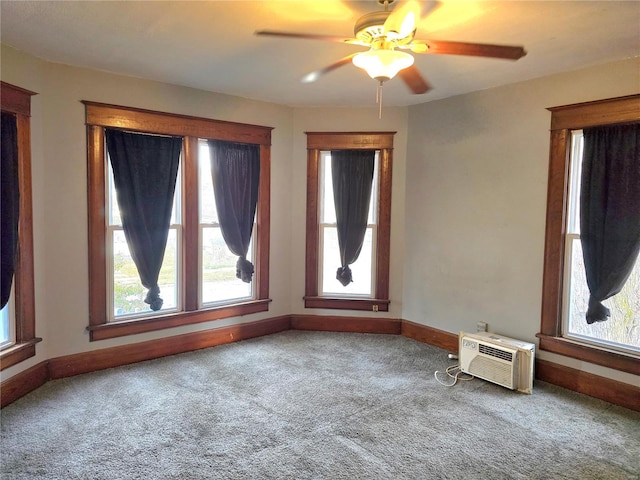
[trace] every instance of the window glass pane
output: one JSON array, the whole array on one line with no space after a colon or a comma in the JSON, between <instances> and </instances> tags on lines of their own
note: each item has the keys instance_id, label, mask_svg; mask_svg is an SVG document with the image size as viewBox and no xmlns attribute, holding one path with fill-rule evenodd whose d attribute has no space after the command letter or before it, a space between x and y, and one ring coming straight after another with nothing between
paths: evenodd
<instances>
[{"instance_id":1,"label":"window glass pane","mask_svg":"<svg viewBox=\"0 0 640 480\"><path fill-rule=\"evenodd\" d=\"M571 180L569 188L569 203L570 207L568 212L567 225L567 233L571 233L580 234L580 183L582 166L583 150L583 135L582 130L572 132L571 155L570 166L571 170L570 175Z\"/></svg>"},{"instance_id":2,"label":"window glass pane","mask_svg":"<svg viewBox=\"0 0 640 480\"><path fill-rule=\"evenodd\" d=\"M199 188L200 210L200 223L217 224L218 219L213 190L213 184L211 174L211 166L209 149L206 140L199 141L198 162L199 160Z\"/></svg>"},{"instance_id":3,"label":"window glass pane","mask_svg":"<svg viewBox=\"0 0 640 480\"><path fill-rule=\"evenodd\" d=\"M246 283L236 277L236 264L238 257L230 252L223 239L220 227L202 227L202 234L202 303L207 304L217 302L223 302L252 297L252 283ZM249 250L248 260L253 262L253 240Z\"/></svg>"},{"instance_id":4,"label":"window glass pane","mask_svg":"<svg viewBox=\"0 0 640 480\"><path fill-rule=\"evenodd\" d=\"M108 217L109 225L114 226L121 226L122 224L120 214L120 212L117 201L117 197L113 175L113 171L110 160L107 162L108 168L108 200L107 198L108 206Z\"/></svg>"},{"instance_id":5,"label":"window glass pane","mask_svg":"<svg viewBox=\"0 0 640 480\"><path fill-rule=\"evenodd\" d=\"M589 295L586 278L580 238L571 241L571 265L568 325L565 332L569 336L575 336L598 343L614 344L613 347L622 347L640 352L640 260L636 260L635 267L621 292L601 303L610 309L611 317L606 322L597 322L591 325L587 324L585 317L588 305Z\"/></svg>"},{"instance_id":6,"label":"window glass pane","mask_svg":"<svg viewBox=\"0 0 640 480\"><path fill-rule=\"evenodd\" d=\"M113 256L113 313L116 318L124 316L148 313L152 311L144 301L147 291L141 284L137 270L130 254L123 230L114 230L112 246ZM177 309L178 299L178 246L177 228L170 228L163 262L159 276L160 297L164 300L161 312Z\"/></svg>"},{"instance_id":7,"label":"window glass pane","mask_svg":"<svg viewBox=\"0 0 640 480\"><path fill-rule=\"evenodd\" d=\"M321 152L321 186L320 190L322 195L321 202L321 223L330 224L335 224L336 222L335 206L334 202L332 178L331 159L330 152Z\"/></svg>"},{"instance_id":8,"label":"window glass pane","mask_svg":"<svg viewBox=\"0 0 640 480\"><path fill-rule=\"evenodd\" d=\"M375 276L373 270L373 230L371 227L367 229L361 251L357 261L350 266L352 273L353 282L345 287L336 279L336 273L340 265L340 256L337 235L337 228L333 227L325 227L321 229L322 235L323 256L322 261L322 295L359 295L372 296L372 280Z\"/></svg>"},{"instance_id":9,"label":"window glass pane","mask_svg":"<svg viewBox=\"0 0 640 480\"><path fill-rule=\"evenodd\" d=\"M4 346L12 344L12 340L11 317L11 305L12 303L11 300L0 311L0 346Z\"/></svg>"}]
</instances>

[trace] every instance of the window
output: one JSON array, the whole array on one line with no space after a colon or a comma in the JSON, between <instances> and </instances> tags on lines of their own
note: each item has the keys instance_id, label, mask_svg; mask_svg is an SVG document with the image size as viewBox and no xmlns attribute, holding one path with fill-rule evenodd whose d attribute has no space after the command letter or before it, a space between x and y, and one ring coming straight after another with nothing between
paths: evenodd
<instances>
[{"instance_id":1,"label":"window","mask_svg":"<svg viewBox=\"0 0 640 480\"><path fill-rule=\"evenodd\" d=\"M108 309L111 314L107 320L111 322L126 319L132 319L156 314L144 300L144 288L141 283L137 269L132 257L126 240L119 209L113 175L113 170L110 160L107 165L108 170L107 205L108 211L107 242L107 257L109 277L108 284L110 303ZM182 270L181 233L181 211L180 206L182 197L180 175L178 175L174 197L171 219L165 252L159 277L160 293L164 303L158 313L176 312L181 310L181 284L178 273Z\"/></svg>"},{"instance_id":2,"label":"window","mask_svg":"<svg viewBox=\"0 0 640 480\"><path fill-rule=\"evenodd\" d=\"M349 309L375 311L388 311L389 299L389 265L392 153L394 132L354 133L317 133L307 132L308 161L307 174L307 224L305 308ZM345 287L336 278L336 271L340 264L331 171L331 150L375 150L375 164L370 206L363 245L356 262L351 265L354 280Z\"/></svg>"},{"instance_id":3,"label":"window","mask_svg":"<svg viewBox=\"0 0 640 480\"><path fill-rule=\"evenodd\" d=\"M627 353L640 353L640 260L636 260L635 267L621 292L602 302L611 311L611 317L605 322L596 322L590 325L585 320L589 298L580 234L580 195L583 152L583 130L573 130L571 134L571 139L567 223L565 241L564 277L563 302L563 318L562 335L566 338Z\"/></svg>"},{"instance_id":4,"label":"window","mask_svg":"<svg viewBox=\"0 0 640 480\"><path fill-rule=\"evenodd\" d=\"M201 306L229 303L253 298L254 293L253 282L247 283L238 278L236 274L236 265L237 257L229 249L224 241L214 198L209 146L207 140L199 139L199 232L201 240L200 264L200 292ZM255 243L250 244L247 260L253 262L255 255L254 249ZM255 221L253 231L255 235Z\"/></svg>"},{"instance_id":5,"label":"window","mask_svg":"<svg viewBox=\"0 0 640 480\"><path fill-rule=\"evenodd\" d=\"M31 97L34 93L1 81L1 107L3 115L7 114L15 119L18 161L18 189L20 193L18 231L18 247L11 295L7 304L0 314L0 341L0 352L1 370L5 369L35 355L35 344L42 339L35 337L35 316L32 211L31 166L30 113Z\"/></svg>"},{"instance_id":6,"label":"window","mask_svg":"<svg viewBox=\"0 0 640 480\"><path fill-rule=\"evenodd\" d=\"M219 121L88 102L84 102L87 115L88 147L88 178L90 281L90 340L98 340L264 311L268 310L270 185L270 128ZM182 137L182 145L168 238L158 283L163 303L159 310L153 312L144 301L144 291L124 237L114 184L113 174L105 143L105 128L114 128L141 134ZM237 256L231 254L222 238L213 196L208 139L256 145L259 150L260 173L257 206L253 229L251 248L246 258L254 263L255 273L250 285L235 278Z\"/></svg>"},{"instance_id":7,"label":"window","mask_svg":"<svg viewBox=\"0 0 640 480\"><path fill-rule=\"evenodd\" d=\"M540 340L540 349L548 351L635 374L640 374L640 363L637 355L628 350L623 352L611 345L576 333L569 320L564 325L565 311L570 312L573 304L577 297L570 292L572 288L579 289L580 279L568 277L575 258L581 256L574 242L579 236L574 220L578 212L570 210L571 198L577 194L576 189L570 189L572 147L579 153L579 130L593 126L620 124L640 120L640 95L552 108L549 174L547 200L547 222L546 226L542 308Z\"/></svg>"}]
</instances>

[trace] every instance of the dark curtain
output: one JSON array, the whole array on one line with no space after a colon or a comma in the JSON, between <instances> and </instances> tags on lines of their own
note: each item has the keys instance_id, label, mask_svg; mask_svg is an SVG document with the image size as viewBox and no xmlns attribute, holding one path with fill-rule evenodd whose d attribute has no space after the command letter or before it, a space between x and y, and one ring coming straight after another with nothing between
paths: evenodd
<instances>
[{"instance_id":1,"label":"dark curtain","mask_svg":"<svg viewBox=\"0 0 640 480\"><path fill-rule=\"evenodd\" d=\"M584 130L584 149L581 184L580 219L581 238L587 281L590 292L589 304L586 319L588 324L607 320L611 312L600 302L620 292L632 270L640 250L640 124L589 128Z\"/></svg>"},{"instance_id":2,"label":"dark curtain","mask_svg":"<svg viewBox=\"0 0 640 480\"><path fill-rule=\"evenodd\" d=\"M340 254L341 266L337 271L336 277L344 287L352 282L352 275L349 265L356 261L361 251L367 226L374 168L375 150L336 150L331 152L332 183L333 187L338 239Z\"/></svg>"},{"instance_id":3,"label":"dark curtain","mask_svg":"<svg viewBox=\"0 0 640 480\"><path fill-rule=\"evenodd\" d=\"M249 248L253 227L258 197L260 173L260 145L238 143L216 140L208 140L211 154L211 167L215 201L221 232L227 246L231 252L239 257L236 266L236 276L246 283L251 282L254 271L254 265L246 259Z\"/></svg>"},{"instance_id":4,"label":"dark curtain","mask_svg":"<svg viewBox=\"0 0 640 480\"><path fill-rule=\"evenodd\" d=\"M116 130L106 129L107 147L113 169L115 186L125 236L142 284L148 291L145 300L155 312L162 307L163 301L159 294L158 277L161 268L167 241L182 143L182 138L157 136L123 132Z\"/></svg>"},{"instance_id":5,"label":"dark curtain","mask_svg":"<svg viewBox=\"0 0 640 480\"><path fill-rule=\"evenodd\" d=\"M1 290L0 295L1 309L7 304L10 294L14 275L18 244L19 196L17 126L17 120L15 116L8 113L2 112L0 129L1 141L1 176L0 207L1 215L0 219L1 245L1 270L0 274Z\"/></svg>"}]
</instances>

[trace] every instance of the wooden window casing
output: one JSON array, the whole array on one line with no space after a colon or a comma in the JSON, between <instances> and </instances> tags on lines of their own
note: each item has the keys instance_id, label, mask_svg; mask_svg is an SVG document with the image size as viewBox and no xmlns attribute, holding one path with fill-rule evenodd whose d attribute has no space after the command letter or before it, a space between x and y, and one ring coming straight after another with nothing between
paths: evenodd
<instances>
[{"instance_id":1,"label":"wooden window casing","mask_svg":"<svg viewBox=\"0 0 640 480\"><path fill-rule=\"evenodd\" d=\"M318 308L375 311L389 311L389 295L390 230L393 139L395 132L307 132L307 201L305 291L304 301L306 308ZM373 149L379 151L379 179L378 190L379 194L377 218L375 263L376 263L374 283L375 287L374 298L338 297L319 296L318 280L320 239L319 234L319 167L321 152L340 149Z\"/></svg>"},{"instance_id":2,"label":"wooden window casing","mask_svg":"<svg viewBox=\"0 0 640 480\"><path fill-rule=\"evenodd\" d=\"M269 303L270 174L271 127L243 124L84 101L86 112L88 169L89 275L89 329L91 341L99 340L266 311ZM183 136L182 169L183 210L182 217L183 308L180 312L153 317L107 322L107 266L105 249L107 222L105 183L106 179L105 128L117 128L135 132ZM261 169L256 220L256 253L254 283L255 299L217 306L199 308L199 264L198 167L197 163L198 143L200 138L259 144Z\"/></svg>"},{"instance_id":3,"label":"wooden window casing","mask_svg":"<svg viewBox=\"0 0 640 480\"><path fill-rule=\"evenodd\" d=\"M592 363L639 375L640 371L640 362L637 357L616 352L568 339L562 336L562 301L564 270L566 223L568 196L571 138L571 131L596 126L609 125L640 121L640 95L631 96L551 108L551 130L547 201L543 284L540 341L540 349Z\"/></svg>"},{"instance_id":4,"label":"wooden window casing","mask_svg":"<svg viewBox=\"0 0 640 480\"><path fill-rule=\"evenodd\" d=\"M35 336L35 314L33 236L32 195L31 172L31 135L30 130L31 98L35 93L1 81L0 89L1 110L15 115L17 122L18 161L19 167L18 176L20 195L19 207L20 211L18 230L18 248L14 278L15 298L15 343L4 348L0 353L0 371L36 355L35 344L42 340Z\"/></svg>"}]
</instances>

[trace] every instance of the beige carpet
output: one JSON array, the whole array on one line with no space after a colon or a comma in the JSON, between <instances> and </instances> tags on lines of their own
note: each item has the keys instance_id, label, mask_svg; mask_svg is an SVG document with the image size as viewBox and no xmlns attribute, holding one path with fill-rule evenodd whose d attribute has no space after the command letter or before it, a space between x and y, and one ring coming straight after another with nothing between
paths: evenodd
<instances>
[{"instance_id":1,"label":"beige carpet","mask_svg":"<svg viewBox=\"0 0 640 480\"><path fill-rule=\"evenodd\" d=\"M436 383L433 373L452 364L444 351L401 336L289 331L280 334L51 382L1 410L1 479L351 479L540 479L640 479L640 414L540 382L535 385L533 395L520 394L477 379L448 388Z\"/></svg>"}]
</instances>

